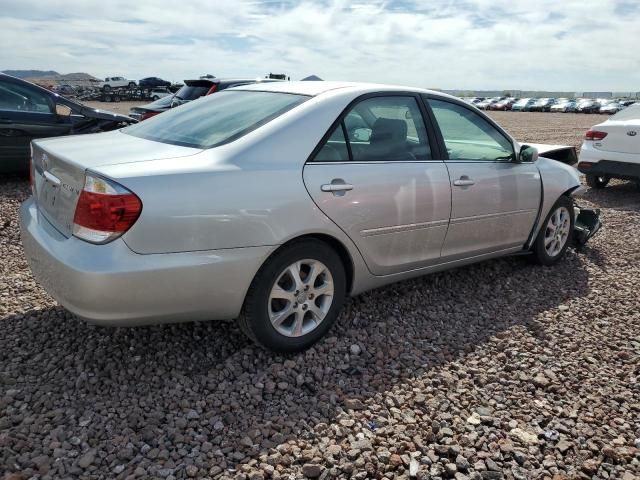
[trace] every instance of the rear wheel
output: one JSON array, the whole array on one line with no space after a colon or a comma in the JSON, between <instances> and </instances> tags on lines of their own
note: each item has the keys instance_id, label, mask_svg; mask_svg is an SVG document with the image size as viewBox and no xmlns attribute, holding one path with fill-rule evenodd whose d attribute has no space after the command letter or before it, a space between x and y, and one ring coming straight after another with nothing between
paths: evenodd
<instances>
[{"instance_id":1,"label":"rear wheel","mask_svg":"<svg viewBox=\"0 0 640 480\"><path fill-rule=\"evenodd\" d=\"M588 185L592 188L598 189L602 189L606 187L610 180L611 179L605 176L591 175L587 174L586 177L586 181Z\"/></svg>"},{"instance_id":2,"label":"rear wheel","mask_svg":"<svg viewBox=\"0 0 640 480\"><path fill-rule=\"evenodd\" d=\"M136 87L136 86L135 82L130 82L128 85L129 88L132 89Z\"/></svg>"},{"instance_id":3,"label":"rear wheel","mask_svg":"<svg viewBox=\"0 0 640 480\"><path fill-rule=\"evenodd\" d=\"M330 247L321 241L310 239L294 243L273 255L263 266L254 279L247 295L242 313L238 321L240 327L247 336L260 345L270 350L278 352L297 352L309 347L325 335L335 321L345 298L346 286L346 276L344 267L338 254Z\"/></svg>"},{"instance_id":4,"label":"rear wheel","mask_svg":"<svg viewBox=\"0 0 640 480\"><path fill-rule=\"evenodd\" d=\"M104 85L103 87L103 91L107 92L111 90L111 86L109 85Z\"/></svg>"},{"instance_id":5,"label":"rear wheel","mask_svg":"<svg viewBox=\"0 0 640 480\"><path fill-rule=\"evenodd\" d=\"M538 264L549 266L555 264L563 257L569 245L572 238L575 220L575 215L572 202L570 198L562 195L554 205L544 222L539 232L533 247L533 258Z\"/></svg>"}]
</instances>

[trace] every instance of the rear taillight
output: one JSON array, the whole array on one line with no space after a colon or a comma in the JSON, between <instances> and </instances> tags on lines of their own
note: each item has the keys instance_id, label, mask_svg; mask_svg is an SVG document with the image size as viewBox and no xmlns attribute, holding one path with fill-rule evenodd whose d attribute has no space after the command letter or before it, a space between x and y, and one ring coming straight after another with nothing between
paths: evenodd
<instances>
[{"instance_id":1,"label":"rear taillight","mask_svg":"<svg viewBox=\"0 0 640 480\"><path fill-rule=\"evenodd\" d=\"M215 93L217 90L218 85L217 84L213 84L215 85L212 85L210 89L209 89L205 95L206 96Z\"/></svg>"},{"instance_id":2,"label":"rear taillight","mask_svg":"<svg viewBox=\"0 0 640 480\"><path fill-rule=\"evenodd\" d=\"M143 112L140 117L140 121L142 121L157 115L161 112Z\"/></svg>"},{"instance_id":3,"label":"rear taillight","mask_svg":"<svg viewBox=\"0 0 640 480\"><path fill-rule=\"evenodd\" d=\"M34 169L33 152L33 148L34 147L30 146L29 170L29 177L30 189L33 195L35 196L34 175Z\"/></svg>"},{"instance_id":4,"label":"rear taillight","mask_svg":"<svg viewBox=\"0 0 640 480\"><path fill-rule=\"evenodd\" d=\"M103 244L111 241L125 233L137 221L142 209L142 203L136 195L124 187L112 181L87 172L85 179L85 183L78 200L75 211L73 232L74 236L92 243Z\"/></svg>"},{"instance_id":5,"label":"rear taillight","mask_svg":"<svg viewBox=\"0 0 640 480\"><path fill-rule=\"evenodd\" d=\"M592 168L594 164L591 162L579 162L578 167L579 170L586 170Z\"/></svg>"},{"instance_id":6,"label":"rear taillight","mask_svg":"<svg viewBox=\"0 0 640 480\"><path fill-rule=\"evenodd\" d=\"M598 131L594 130L588 130L585 135L584 139L586 140L595 141L603 140L608 134L607 132Z\"/></svg>"}]
</instances>

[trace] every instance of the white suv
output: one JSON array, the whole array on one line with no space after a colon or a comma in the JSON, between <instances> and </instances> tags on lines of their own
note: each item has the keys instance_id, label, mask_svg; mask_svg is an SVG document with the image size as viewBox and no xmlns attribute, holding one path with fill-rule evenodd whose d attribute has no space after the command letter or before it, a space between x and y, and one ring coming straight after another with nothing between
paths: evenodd
<instances>
[{"instance_id":1,"label":"white suv","mask_svg":"<svg viewBox=\"0 0 640 480\"><path fill-rule=\"evenodd\" d=\"M114 88L127 87L133 88L137 86L136 81L127 79L123 77L107 77L104 82L100 82L100 86L104 91L110 90Z\"/></svg>"}]
</instances>

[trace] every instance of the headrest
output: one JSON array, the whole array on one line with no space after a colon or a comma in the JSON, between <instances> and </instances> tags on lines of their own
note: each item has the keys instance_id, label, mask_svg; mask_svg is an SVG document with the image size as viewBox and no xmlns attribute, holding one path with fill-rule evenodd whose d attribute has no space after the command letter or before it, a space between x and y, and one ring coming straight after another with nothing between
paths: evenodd
<instances>
[{"instance_id":1,"label":"headrest","mask_svg":"<svg viewBox=\"0 0 640 480\"><path fill-rule=\"evenodd\" d=\"M400 119L378 118L375 122L373 126L371 138L371 143L406 142L407 136L407 126L406 121Z\"/></svg>"}]
</instances>

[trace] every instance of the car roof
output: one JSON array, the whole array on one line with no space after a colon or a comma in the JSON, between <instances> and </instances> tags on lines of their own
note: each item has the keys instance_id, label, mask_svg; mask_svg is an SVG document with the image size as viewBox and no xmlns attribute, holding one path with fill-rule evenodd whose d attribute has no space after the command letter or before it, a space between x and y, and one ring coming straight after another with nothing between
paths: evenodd
<instances>
[{"instance_id":1,"label":"car roof","mask_svg":"<svg viewBox=\"0 0 640 480\"><path fill-rule=\"evenodd\" d=\"M348 89L353 92L362 93L366 93L382 91L396 91L434 94L439 96L450 97L450 96L441 92L437 92L426 89L414 87L382 84L353 82L325 81L283 81L265 84L266 83L260 83L242 86L233 88L236 90L251 90L275 92L315 96L331 91L339 89Z\"/></svg>"}]
</instances>

